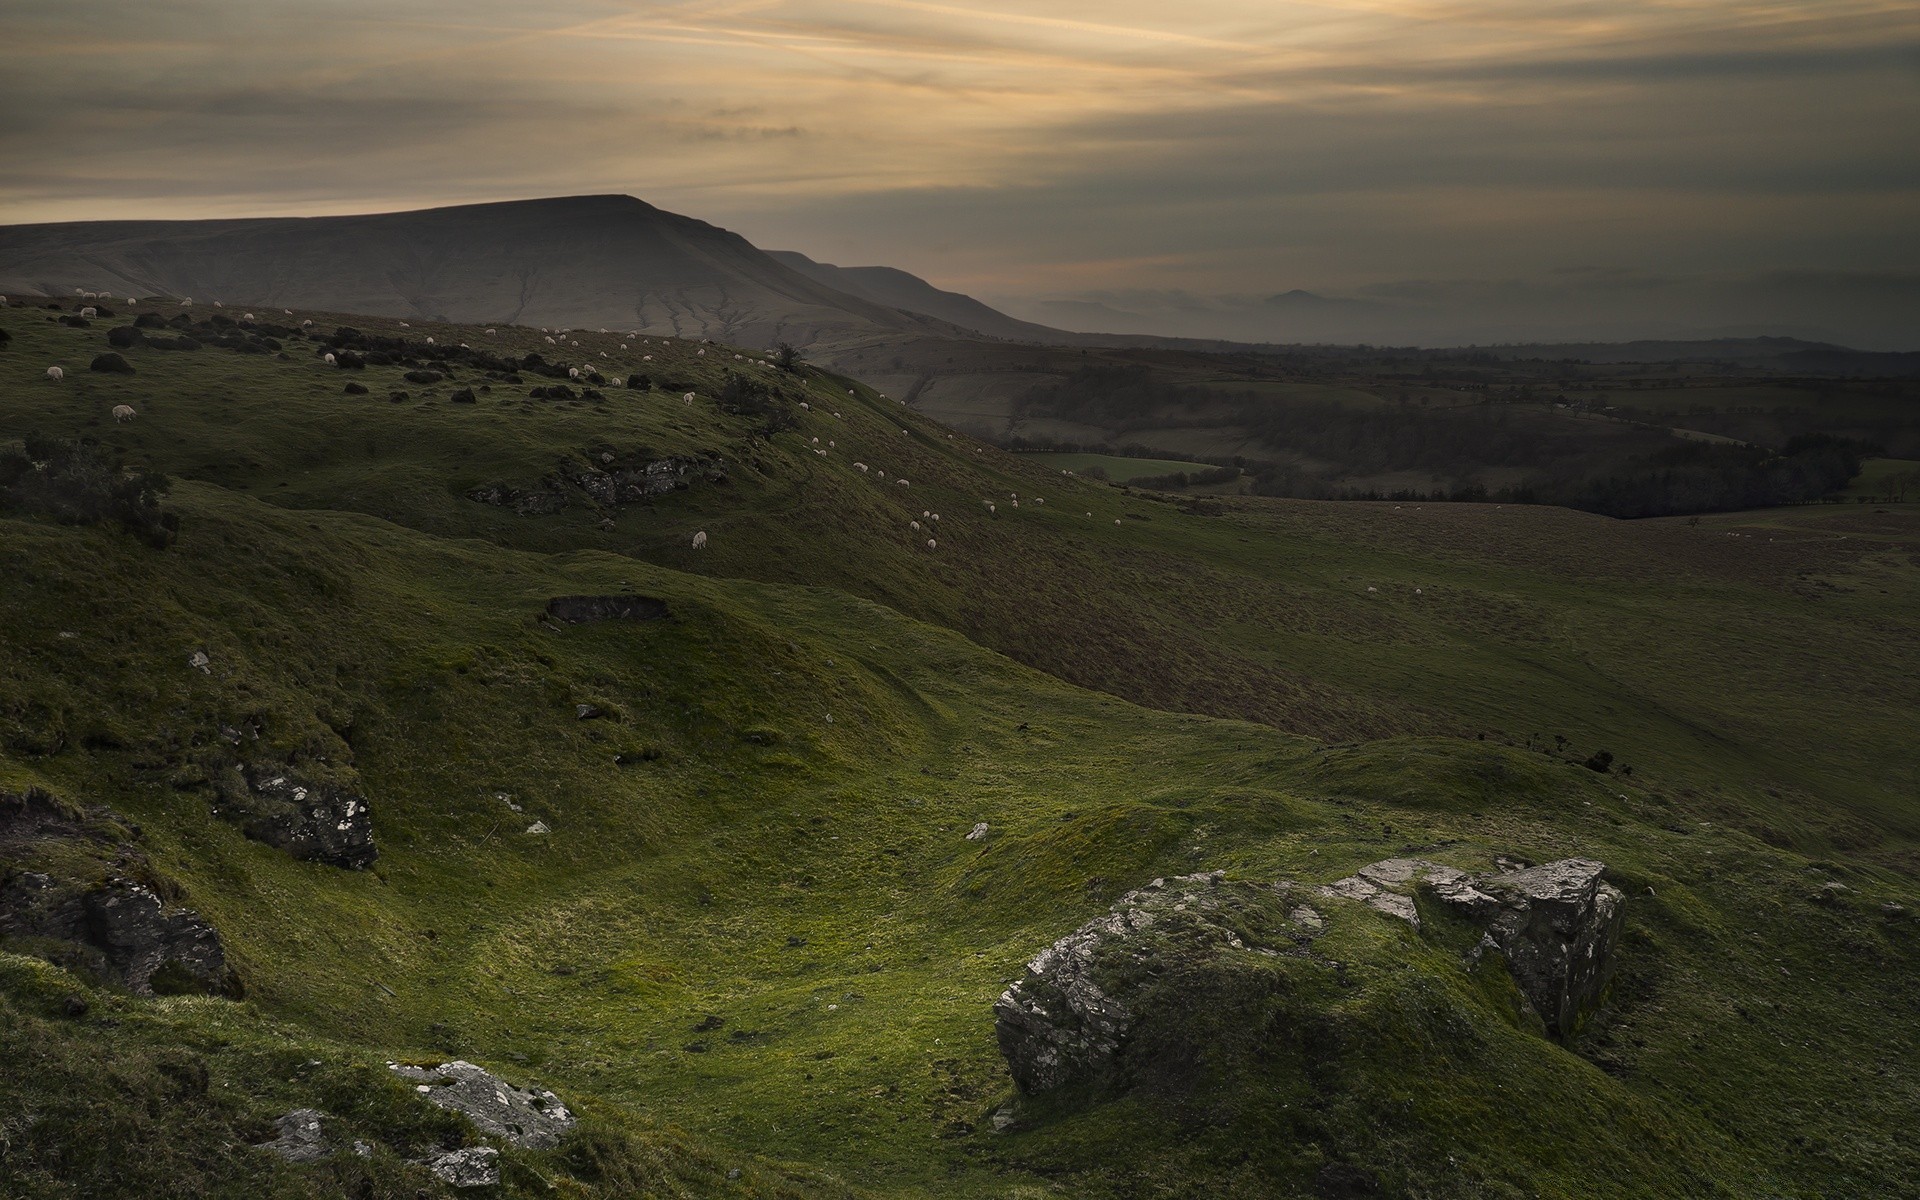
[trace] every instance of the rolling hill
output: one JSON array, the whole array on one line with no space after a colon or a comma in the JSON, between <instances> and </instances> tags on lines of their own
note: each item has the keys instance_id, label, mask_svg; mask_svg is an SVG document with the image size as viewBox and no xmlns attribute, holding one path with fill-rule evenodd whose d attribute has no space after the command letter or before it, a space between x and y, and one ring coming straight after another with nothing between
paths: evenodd
<instances>
[{"instance_id":1,"label":"rolling hill","mask_svg":"<svg viewBox=\"0 0 1920 1200\"><path fill-rule=\"evenodd\" d=\"M689 339L577 333L562 350L535 329L302 309L265 318L171 308L143 328L17 297L0 314L0 796L0 830L0 889L131 874L217 928L243 993L134 995L44 939L0 943L2 1194L58 1196L449 1196L424 1162L482 1141L387 1067L462 1059L563 1097L579 1125L555 1146L501 1146L499 1195L816 1197L1697 1197L1897 1195L1920 1170L1920 1105L1914 712L1920 711L1920 509L1845 504L1629 523L1547 507L1167 499L1098 484L973 440L846 377ZM1552 1039L1440 912L1415 927L1338 897L1315 898L1325 932L1253 963L1265 1019L1129 1088L1038 1097L1017 1092L995 1039L993 1002L1039 950L1151 880L1216 869L1246 888L1328 883L1402 853L1481 870L1497 856L1598 858L1626 898L1619 976L1593 1024ZM232 807L270 769L365 798L377 859L362 871L297 857L263 839ZM166 474L176 530L158 547L88 506L131 478L104 463ZM301 1165L262 1151L285 1113L322 1110L339 1150ZM1198 991L1191 1009L1247 1012L1244 993Z\"/></svg>"}]
</instances>

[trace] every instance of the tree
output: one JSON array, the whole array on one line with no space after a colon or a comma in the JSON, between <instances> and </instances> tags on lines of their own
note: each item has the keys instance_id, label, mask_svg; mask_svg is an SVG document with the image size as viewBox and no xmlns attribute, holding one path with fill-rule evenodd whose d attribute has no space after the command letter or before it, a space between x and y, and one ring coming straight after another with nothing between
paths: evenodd
<instances>
[{"instance_id":1,"label":"tree","mask_svg":"<svg viewBox=\"0 0 1920 1200\"><path fill-rule=\"evenodd\" d=\"M803 357L802 352L787 342L782 342L777 345L775 360L776 366L781 370L793 373L797 373Z\"/></svg>"}]
</instances>

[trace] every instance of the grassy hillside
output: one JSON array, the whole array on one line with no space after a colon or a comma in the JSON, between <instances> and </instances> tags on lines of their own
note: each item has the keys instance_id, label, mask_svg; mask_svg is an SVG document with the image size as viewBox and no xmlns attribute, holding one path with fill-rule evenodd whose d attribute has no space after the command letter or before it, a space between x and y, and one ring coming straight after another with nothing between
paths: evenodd
<instances>
[{"instance_id":1,"label":"grassy hillside","mask_svg":"<svg viewBox=\"0 0 1920 1200\"><path fill-rule=\"evenodd\" d=\"M0 314L0 436L84 437L173 476L179 540L161 551L112 528L0 514L0 792L33 786L137 821L144 855L224 934L247 998L134 1000L13 952L0 955L0 1055L34 1069L5 1072L0 1190L33 1195L410 1195L433 1184L406 1159L453 1132L380 1064L461 1056L560 1091L584 1127L557 1151L510 1151L502 1191L530 1195L1311 1196L1327 1163L1365 1163L1394 1193L1439 1196L1892 1195L1920 1170L1906 1130L1920 1114L1914 970L1916 882L1913 737L1920 520L1851 507L1629 524L1550 509L1222 500L1188 510L1000 454L842 380L814 374L781 419L719 406L727 369L778 378L726 348L582 334L563 353L536 331L500 329L497 342L648 373L673 390L549 402L471 370L423 387L394 366L339 372L289 336L286 355L129 349L132 376L87 371L105 330L49 324L45 308ZM1461 971L1453 948L1359 909L1336 912L1324 949L1351 979L1332 992L1303 979L1277 1014L1295 1051L1183 1090L1083 1105L1015 1105L989 1010L1031 953L1150 877L1197 869L1318 882L1400 851L1481 867L1495 854L1599 856L1631 897L1624 966L1608 1015L1566 1049L1524 1027L1501 980ZM260 729L243 752L321 762L355 780L372 805L380 858L366 873L292 861L213 814L223 726ZM465 493L588 466L600 457L720 456L728 471L638 504L523 516ZM241 1148L291 1106L338 1112L376 1152L301 1169ZM669 621L566 626L541 617L552 596L631 592L665 600ZM484 329L351 321L359 328L480 345ZM1579 764L1601 747L1635 770L1601 775Z\"/></svg>"}]
</instances>

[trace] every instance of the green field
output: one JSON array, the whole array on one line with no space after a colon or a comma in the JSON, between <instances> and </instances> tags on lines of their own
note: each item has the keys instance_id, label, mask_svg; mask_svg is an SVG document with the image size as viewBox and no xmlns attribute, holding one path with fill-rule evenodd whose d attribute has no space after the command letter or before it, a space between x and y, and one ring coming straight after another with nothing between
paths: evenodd
<instances>
[{"instance_id":1,"label":"green field","mask_svg":"<svg viewBox=\"0 0 1920 1200\"><path fill-rule=\"evenodd\" d=\"M1838 505L1631 523L1541 507L1213 499L1183 505L1060 474L1066 456L1001 453L843 378L814 371L773 415L719 405L727 370L797 388L725 347L580 333L563 353L533 330L502 328L487 344L653 374L662 388L551 402L471 370L418 386L397 366L335 371L299 338L275 355L129 349L134 375L89 372L110 321L75 330L21 305L0 311L0 449L31 433L81 439L172 476L178 543L156 550L113 528L0 512L0 792L33 787L137 821L152 868L222 931L247 997L140 1000L6 946L0 971L0 1194L32 1197L451 1195L412 1160L471 1134L416 1099L382 1064L462 1057L560 1092L583 1126L555 1151L508 1150L501 1194L520 1196L1317 1197L1327 1163L1364 1163L1391 1195L1439 1197L1891 1197L1919 1178L1920 908L1920 512ZM1271 1056L1202 1064L1182 1086L1050 1103L1019 1100L995 1045L991 1003L1035 952L1152 877L1218 867L1238 879L1320 882L1400 852L1480 867L1497 854L1600 857L1630 899L1621 975L1603 1018L1564 1047L1525 1025L1505 977L1466 971L1446 938L1329 903L1338 996L1282 995ZM324 765L367 795L381 857L364 873L293 861L222 820L209 778L235 724L262 731L236 753ZM603 457L718 456L726 473L639 503L524 516L466 493L592 467ZM323 1107L374 1148L301 1168L244 1148L297 1106ZM665 600L669 621L562 626L541 616L552 596L631 592ZM303 312L318 325L481 345L485 330ZM69 868L85 847L51 844L10 865ZM1085 456L1158 474L1195 464ZM1632 774L1580 765L1601 748Z\"/></svg>"},{"instance_id":2,"label":"green field","mask_svg":"<svg viewBox=\"0 0 1920 1200\"><path fill-rule=\"evenodd\" d=\"M1083 475L1095 468L1104 471L1109 480L1116 483L1126 483L1138 478L1215 469L1210 464L1168 459L1136 458L1104 454L1033 452L1021 456L1042 465Z\"/></svg>"},{"instance_id":3,"label":"green field","mask_svg":"<svg viewBox=\"0 0 1920 1200\"><path fill-rule=\"evenodd\" d=\"M1905 503L1920 500L1920 460L1885 458L1872 458L1863 463L1861 472L1842 494L1849 497L1870 497L1890 503L1898 495Z\"/></svg>"}]
</instances>

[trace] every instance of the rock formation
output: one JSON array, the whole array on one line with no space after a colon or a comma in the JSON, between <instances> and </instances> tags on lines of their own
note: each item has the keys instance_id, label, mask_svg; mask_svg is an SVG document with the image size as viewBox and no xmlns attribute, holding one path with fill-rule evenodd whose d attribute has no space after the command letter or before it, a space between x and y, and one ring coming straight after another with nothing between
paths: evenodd
<instances>
[{"instance_id":1,"label":"rock formation","mask_svg":"<svg viewBox=\"0 0 1920 1200\"><path fill-rule=\"evenodd\" d=\"M553 1092L510 1084L472 1063L456 1060L431 1068L393 1063L388 1066L402 1078L414 1083L418 1091L435 1105L462 1113L483 1133L500 1138L518 1147L545 1149L556 1146L577 1120Z\"/></svg>"},{"instance_id":2,"label":"rock formation","mask_svg":"<svg viewBox=\"0 0 1920 1200\"><path fill-rule=\"evenodd\" d=\"M241 768L246 792L237 795L230 791L221 813L238 821L247 836L285 851L297 859L322 862L351 869L362 869L376 860L369 806L364 796L332 784L312 780L289 768L261 763Z\"/></svg>"}]
</instances>

